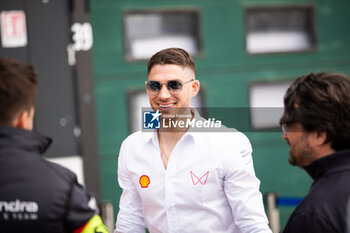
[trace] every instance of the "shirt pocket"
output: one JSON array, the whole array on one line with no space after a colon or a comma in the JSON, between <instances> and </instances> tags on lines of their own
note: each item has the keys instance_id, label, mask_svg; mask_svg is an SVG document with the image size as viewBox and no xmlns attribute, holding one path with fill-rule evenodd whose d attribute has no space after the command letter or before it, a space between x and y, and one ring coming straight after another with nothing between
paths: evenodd
<instances>
[{"instance_id":1,"label":"shirt pocket","mask_svg":"<svg viewBox=\"0 0 350 233\"><path fill-rule=\"evenodd\" d=\"M223 193L223 181L220 177L216 169L197 169L192 171L190 171L190 175L192 186L193 184L193 189L195 194L202 203L209 202L213 200L219 196Z\"/></svg>"}]
</instances>

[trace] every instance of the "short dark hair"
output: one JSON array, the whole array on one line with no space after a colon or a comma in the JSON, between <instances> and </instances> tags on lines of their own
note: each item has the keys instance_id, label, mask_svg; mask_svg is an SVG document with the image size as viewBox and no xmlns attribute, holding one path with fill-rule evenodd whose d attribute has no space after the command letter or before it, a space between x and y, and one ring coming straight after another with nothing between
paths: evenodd
<instances>
[{"instance_id":1,"label":"short dark hair","mask_svg":"<svg viewBox=\"0 0 350 233\"><path fill-rule=\"evenodd\" d=\"M23 111L27 110L29 111L34 105L36 93L37 81L37 76L32 66L24 64L15 60L11 58L1 58L0 61L0 125L10 125L14 119L16 115Z\"/></svg>"},{"instance_id":2,"label":"short dark hair","mask_svg":"<svg viewBox=\"0 0 350 233\"><path fill-rule=\"evenodd\" d=\"M312 73L298 78L294 82L288 89L284 98L284 103L285 107L284 112L279 124L288 124L298 122L302 125L305 131L310 132L327 132L327 137L325 143L330 142L331 148L337 151L348 149L350 148L350 80L346 75L337 73Z\"/></svg>"},{"instance_id":3,"label":"short dark hair","mask_svg":"<svg viewBox=\"0 0 350 233\"><path fill-rule=\"evenodd\" d=\"M184 50L180 48L169 48L162 50L153 55L148 62L148 75L153 67L154 66L159 64L162 65L169 64L173 64L178 65L184 67L188 67L192 69L194 73L195 71L195 64L191 56Z\"/></svg>"}]
</instances>

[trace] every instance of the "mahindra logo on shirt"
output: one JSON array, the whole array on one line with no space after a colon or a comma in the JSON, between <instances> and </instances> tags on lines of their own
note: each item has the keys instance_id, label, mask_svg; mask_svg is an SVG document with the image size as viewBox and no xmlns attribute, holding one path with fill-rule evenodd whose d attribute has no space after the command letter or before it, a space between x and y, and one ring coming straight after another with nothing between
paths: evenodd
<instances>
[{"instance_id":1,"label":"mahindra logo on shirt","mask_svg":"<svg viewBox=\"0 0 350 233\"><path fill-rule=\"evenodd\" d=\"M30 201L21 201L18 199L14 200L16 201L0 201L0 219L5 221L10 220L16 220L20 221L25 220L37 220L38 218L38 214L39 206L36 202Z\"/></svg>"},{"instance_id":2,"label":"mahindra logo on shirt","mask_svg":"<svg viewBox=\"0 0 350 233\"><path fill-rule=\"evenodd\" d=\"M198 183L202 183L200 184L205 185L207 181L209 173L209 171L208 171L203 175L199 178L198 177L200 176L198 176L191 171L190 172L191 177L193 184L193 185L197 185Z\"/></svg>"}]
</instances>

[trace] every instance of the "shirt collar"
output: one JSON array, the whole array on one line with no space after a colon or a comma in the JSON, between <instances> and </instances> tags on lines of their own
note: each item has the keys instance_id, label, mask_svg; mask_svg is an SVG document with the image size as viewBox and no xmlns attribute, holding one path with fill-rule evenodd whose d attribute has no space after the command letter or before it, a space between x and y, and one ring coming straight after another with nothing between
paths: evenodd
<instances>
[{"instance_id":1,"label":"shirt collar","mask_svg":"<svg viewBox=\"0 0 350 233\"><path fill-rule=\"evenodd\" d=\"M35 132L31 130L26 130L14 127L2 126L0 128L0 149L7 148L12 148L21 149L37 153L42 154L47 150L52 141L52 139L40 134Z\"/></svg>"},{"instance_id":2,"label":"shirt collar","mask_svg":"<svg viewBox=\"0 0 350 233\"><path fill-rule=\"evenodd\" d=\"M153 143L154 145L158 145L158 141L157 130L152 130L151 132L149 131L145 132L141 131L141 132L143 135L144 139L146 143Z\"/></svg>"}]
</instances>

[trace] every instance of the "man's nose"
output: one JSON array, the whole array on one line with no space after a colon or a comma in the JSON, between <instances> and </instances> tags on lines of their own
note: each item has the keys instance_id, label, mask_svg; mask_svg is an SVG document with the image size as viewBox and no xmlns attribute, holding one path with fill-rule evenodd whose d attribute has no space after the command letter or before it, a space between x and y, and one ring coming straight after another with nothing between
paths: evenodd
<instances>
[{"instance_id":1,"label":"man's nose","mask_svg":"<svg viewBox=\"0 0 350 233\"><path fill-rule=\"evenodd\" d=\"M159 98L164 99L170 98L171 95L166 85L164 84L163 83L159 92Z\"/></svg>"},{"instance_id":2,"label":"man's nose","mask_svg":"<svg viewBox=\"0 0 350 233\"><path fill-rule=\"evenodd\" d=\"M288 136L287 138L287 133L283 133L282 131L282 139L287 140Z\"/></svg>"}]
</instances>

